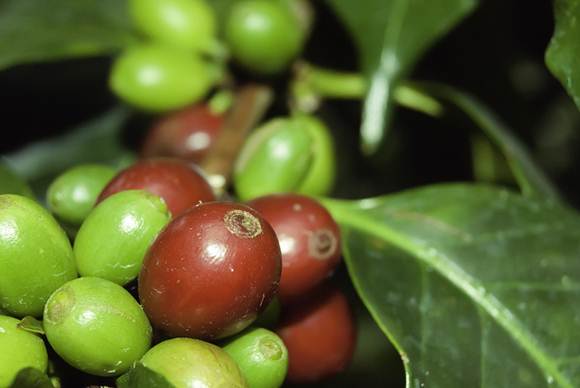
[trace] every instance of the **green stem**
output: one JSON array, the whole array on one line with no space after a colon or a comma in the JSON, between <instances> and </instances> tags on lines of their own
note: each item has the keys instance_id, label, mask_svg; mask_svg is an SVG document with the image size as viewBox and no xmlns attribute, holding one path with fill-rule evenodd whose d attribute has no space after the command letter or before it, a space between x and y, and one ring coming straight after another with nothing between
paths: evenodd
<instances>
[{"instance_id":1,"label":"green stem","mask_svg":"<svg viewBox=\"0 0 580 388\"><path fill-rule=\"evenodd\" d=\"M367 88L367 81L363 75L359 73L337 71L314 66L307 63L299 63L296 68L296 80L293 86L294 98L299 109L312 110L316 108L320 98L351 99L359 99L365 96ZM394 98L399 105L436 117L443 113L443 106L434 98L409 84L402 83L395 89Z\"/></svg>"}]
</instances>

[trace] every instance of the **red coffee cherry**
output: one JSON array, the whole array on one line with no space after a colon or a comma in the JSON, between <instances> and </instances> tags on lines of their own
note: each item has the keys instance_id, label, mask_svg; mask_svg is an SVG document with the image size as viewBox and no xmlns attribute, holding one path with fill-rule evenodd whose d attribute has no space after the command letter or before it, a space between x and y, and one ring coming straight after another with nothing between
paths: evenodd
<instances>
[{"instance_id":1,"label":"red coffee cherry","mask_svg":"<svg viewBox=\"0 0 580 388\"><path fill-rule=\"evenodd\" d=\"M282 301L299 296L310 290L331 274L340 260L340 235L338 226L328 211L316 201L308 197L294 194L276 194L261 197L251 201L249 205L258 211L273 227L279 240L282 254L282 275L280 284L279 295Z\"/></svg>"},{"instance_id":2,"label":"red coffee cherry","mask_svg":"<svg viewBox=\"0 0 580 388\"><path fill-rule=\"evenodd\" d=\"M172 221L158 237L147 253L139 278L139 294L141 302L153 325L173 336L185 336L206 339L220 338L237 333L249 325L268 304L278 288L281 268L280 250L276 236L270 225L254 210L244 205L221 202L212 202L196 206Z\"/></svg>"},{"instance_id":3,"label":"red coffee cherry","mask_svg":"<svg viewBox=\"0 0 580 388\"><path fill-rule=\"evenodd\" d=\"M277 332L282 339L288 350L289 358L288 380L295 383L306 383L319 381L337 374L346 369L353 355L356 342L356 333L354 321L346 297L337 289L324 287L301 299L299 303L294 303L289 306L284 306L285 311L280 325Z\"/></svg>"},{"instance_id":4,"label":"red coffee cherry","mask_svg":"<svg viewBox=\"0 0 580 388\"><path fill-rule=\"evenodd\" d=\"M198 163L202 161L217 138L223 122L223 116L212 112L206 104L198 104L165 116L151 127L144 142L141 153L144 158L161 156L172 157L189 160Z\"/></svg>"},{"instance_id":5,"label":"red coffee cherry","mask_svg":"<svg viewBox=\"0 0 580 388\"><path fill-rule=\"evenodd\" d=\"M178 215L189 208L201 202L214 201L215 197L211 187L202 175L191 165L186 162L174 159L146 159L138 162L117 174L102 191L97 202L101 201L111 195L124 190L139 189L146 190L163 198L173 216Z\"/></svg>"}]
</instances>

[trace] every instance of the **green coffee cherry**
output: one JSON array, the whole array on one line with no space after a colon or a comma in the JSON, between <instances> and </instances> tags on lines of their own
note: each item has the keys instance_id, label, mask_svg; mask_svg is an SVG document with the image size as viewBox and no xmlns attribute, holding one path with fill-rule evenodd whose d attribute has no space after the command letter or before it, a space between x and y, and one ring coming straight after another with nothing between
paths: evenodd
<instances>
[{"instance_id":1,"label":"green coffee cherry","mask_svg":"<svg viewBox=\"0 0 580 388\"><path fill-rule=\"evenodd\" d=\"M52 292L69 280L74 279L77 275L70 243L65 233L53 217L37 203L32 200L22 196L9 194L0 195L0 307L12 315L21 317L26 315L41 316L46 301Z\"/></svg>"},{"instance_id":2,"label":"green coffee cherry","mask_svg":"<svg viewBox=\"0 0 580 388\"><path fill-rule=\"evenodd\" d=\"M139 108L150 111L166 111L183 107L198 101L207 93L213 82L209 67L197 54L170 47L153 44L131 46L116 60L112 68L109 82L112 89L117 95L127 102Z\"/></svg>"},{"instance_id":3,"label":"green coffee cherry","mask_svg":"<svg viewBox=\"0 0 580 388\"><path fill-rule=\"evenodd\" d=\"M226 352L214 345L203 341L187 338L174 338L160 343L149 350L141 360L142 364L152 370L162 375L177 388L202 387L216 387L243 388L247 386L239 368Z\"/></svg>"},{"instance_id":4,"label":"green coffee cherry","mask_svg":"<svg viewBox=\"0 0 580 388\"><path fill-rule=\"evenodd\" d=\"M288 365L288 352L280 337L268 330L261 328L254 328L236 337L223 347L224 351L230 355L237 363L248 384L249 388L277 388L281 386L286 376Z\"/></svg>"},{"instance_id":5,"label":"green coffee cherry","mask_svg":"<svg viewBox=\"0 0 580 388\"><path fill-rule=\"evenodd\" d=\"M272 120L256 130L250 135L241 151L235 166L234 177L234 188L240 199L244 201L272 193L293 192L309 195L327 195L332 188L335 177L335 155L333 143L327 128L321 121L309 116L296 116L291 118L280 118Z\"/></svg>"},{"instance_id":6,"label":"green coffee cherry","mask_svg":"<svg viewBox=\"0 0 580 388\"><path fill-rule=\"evenodd\" d=\"M112 179L116 172L113 168L105 165L87 164L77 166L70 169L61 174L52 182L47 191L47 200L49 208L60 220L73 225L80 225L87 216L93 207L96 201L98 196L107 183Z\"/></svg>"},{"instance_id":7,"label":"green coffee cherry","mask_svg":"<svg viewBox=\"0 0 580 388\"><path fill-rule=\"evenodd\" d=\"M75 240L74 247L74 252L78 270L81 276L94 276L109 280L121 285L126 284L138 276L146 251L153 242L158 234L169 221L171 216L164 201L160 197L143 190L129 190L117 193L107 198L95 207L81 226Z\"/></svg>"},{"instance_id":8,"label":"green coffee cherry","mask_svg":"<svg viewBox=\"0 0 580 388\"><path fill-rule=\"evenodd\" d=\"M225 38L235 60L243 66L255 72L268 75L278 73L284 70L289 64L301 51L304 39L304 32L298 19L287 6L280 1L262 0L235 1L225 22Z\"/></svg>"},{"instance_id":9,"label":"green coffee cherry","mask_svg":"<svg viewBox=\"0 0 580 388\"><path fill-rule=\"evenodd\" d=\"M35 368L43 372L47 369L48 359L46 348L43 341L39 336L24 330L17 327L19 320L11 317L0 315L0 387L8 387L12 382L20 370L26 368Z\"/></svg>"},{"instance_id":10,"label":"green coffee cherry","mask_svg":"<svg viewBox=\"0 0 580 388\"><path fill-rule=\"evenodd\" d=\"M190 50L206 50L212 43L216 34L216 17L212 9L205 0L130 0L130 7L131 16L138 29L147 36L162 43Z\"/></svg>"},{"instance_id":11,"label":"green coffee cherry","mask_svg":"<svg viewBox=\"0 0 580 388\"><path fill-rule=\"evenodd\" d=\"M44 312L44 326L47 338L51 346L67 363L87 373L102 376L111 376L118 375L128 370L133 363L141 358L150 347L152 329L146 316L141 307L128 291L116 284L100 278L86 277L70 281L53 293L47 302Z\"/></svg>"}]
</instances>

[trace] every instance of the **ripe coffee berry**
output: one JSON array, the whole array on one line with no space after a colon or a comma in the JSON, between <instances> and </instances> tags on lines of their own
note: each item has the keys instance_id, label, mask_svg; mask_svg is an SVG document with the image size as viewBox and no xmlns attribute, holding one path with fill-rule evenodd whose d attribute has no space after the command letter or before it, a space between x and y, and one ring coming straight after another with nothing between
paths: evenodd
<instances>
[{"instance_id":1,"label":"ripe coffee berry","mask_svg":"<svg viewBox=\"0 0 580 388\"><path fill-rule=\"evenodd\" d=\"M152 126L147 135L141 151L143 158L164 156L185 159L197 163L202 161L217 138L223 122L223 116L212 112L206 104L198 104L167 115Z\"/></svg>"},{"instance_id":2,"label":"ripe coffee berry","mask_svg":"<svg viewBox=\"0 0 580 388\"><path fill-rule=\"evenodd\" d=\"M298 302L284 307L285 311L280 325L277 332L282 339L288 350L289 358L288 380L297 383L315 382L334 375L344 370L348 365L354 353L356 338L356 333L353 318L346 298L339 290L324 286Z\"/></svg>"},{"instance_id":3,"label":"ripe coffee berry","mask_svg":"<svg viewBox=\"0 0 580 388\"><path fill-rule=\"evenodd\" d=\"M308 197L294 194L277 194L257 198L248 204L258 211L273 227L279 240L282 254L282 273L279 292L280 299L285 300L299 296L310 290L330 275L340 260L340 235L338 226L328 211L316 201Z\"/></svg>"},{"instance_id":4,"label":"ripe coffee berry","mask_svg":"<svg viewBox=\"0 0 580 388\"><path fill-rule=\"evenodd\" d=\"M219 338L234 334L248 326L267 305L277 290L281 267L280 250L276 236L270 225L254 210L243 205L228 203L213 202L198 205L173 220L160 234L147 253L139 278L139 296L145 310L153 325L173 336L184 336L208 339Z\"/></svg>"},{"instance_id":5,"label":"ripe coffee berry","mask_svg":"<svg viewBox=\"0 0 580 388\"><path fill-rule=\"evenodd\" d=\"M139 189L145 190L157 195L163 199L174 217L189 208L201 202L211 201L215 200L212 188L198 171L186 162L174 159L160 159L146 159L138 162L119 173L103 190L98 199L98 203L113 194L124 190Z\"/></svg>"}]
</instances>

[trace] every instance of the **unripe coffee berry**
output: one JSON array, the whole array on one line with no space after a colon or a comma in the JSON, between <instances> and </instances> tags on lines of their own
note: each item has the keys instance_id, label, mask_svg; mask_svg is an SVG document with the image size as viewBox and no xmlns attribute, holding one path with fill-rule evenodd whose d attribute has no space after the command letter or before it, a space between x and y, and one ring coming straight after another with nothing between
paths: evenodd
<instances>
[{"instance_id":1,"label":"unripe coffee berry","mask_svg":"<svg viewBox=\"0 0 580 388\"><path fill-rule=\"evenodd\" d=\"M320 121L310 116L297 115L291 118L280 118L272 120L255 130L246 141L240 153L235 166L233 181L236 193L241 200L248 200L260 196L274 193L295 192L310 195L326 195L332 188L335 177L335 162L334 147L327 127Z\"/></svg>"},{"instance_id":2,"label":"unripe coffee berry","mask_svg":"<svg viewBox=\"0 0 580 388\"><path fill-rule=\"evenodd\" d=\"M0 196L0 307L15 316L23 316L28 315L41 316L46 301L53 291L68 281L77 277L76 269L71 246L65 233L53 217L46 210L33 200L19 195L5 194Z\"/></svg>"},{"instance_id":3,"label":"unripe coffee berry","mask_svg":"<svg viewBox=\"0 0 580 388\"><path fill-rule=\"evenodd\" d=\"M187 51L157 44L143 44L127 48L114 62L109 81L111 89L126 102L144 110L162 112L180 108L198 101L208 92L213 82L208 65L198 56Z\"/></svg>"},{"instance_id":4,"label":"unripe coffee berry","mask_svg":"<svg viewBox=\"0 0 580 388\"><path fill-rule=\"evenodd\" d=\"M139 296L145 310L154 326L174 336L184 336L209 339L223 337L237 333L252 323L258 314L267 306L277 289L280 275L280 249L274 232L268 223L254 210L243 205L231 203L212 202L198 205L175 219L162 231L147 253L139 279Z\"/></svg>"},{"instance_id":5,"label":"unripe coffee berry","mask_svg":"<svg viewBox=\"0 0 580 388\"><path fill-rule=\"evenodd\" d=\"M242 333L231 340L223 347L224 351L230 355L237 363L250 388L277 388L281 386L285 379L288 366L288 352L281 338L271 331L261 328L254 328Z\"/></svg>"},{"instance_id":6,"label":"unripe coffee berry","mask_svg":"<svg viewBox=\"0 0 580 388\"><path fill-rule=\"evenodd\" d=\"M94 164L86 164L77 166L65 171L52 182L47 191L47 202L50 209L59 219L73 225L80 225L92 209L98 197L102 190L115 174L115 169L109 166Z\"/></svg>"},{"instance_id":7,"label":"unripe coffee berry","mask_svg":"<svg viewBox=\"0 0 580 388\"><path fill-rule=\"evenodd\" d=\"M132 18L136 26L141 32L155 41L189 50L206 50L212 45L216 32L216 23L214 11L205 0L131 0L129 4Z\"/></svg>"},{"instance_id":8,"label":"unripe coffee berry","mask_svg":"<svg viewBox=\"0 0 580 388\"><path fill-rule=\"evenodd\" d=\"M174 159L166 159L160 158L142 160L129 167L117 174L103 190L98 198L98 202L117 192L134 189L140 189L148 191L162 198L174 217L201 202L216 200L212 188L202 175L191 165L186 162Z\"/></svg>"},{"instance_id":9,"label":"unripe coffee berry","mask_svg":"<svg viewBox=\"0 0 580 388\"><path fill-rule=\"evenodd\" d=\"M143 190L130 190L117 193L109 197L94 208L79 230L74 243L74 254L80 276L92 276L106 279L121 285L127 284L138 276L146 252L158 234L169 221L171 217L163 200L159 197Z\"/></svg>"},{"instance_id":10,"label":"unripe coffee berry","mask_svg":"<svg viewBox=\"0 0 580 388\"><path fill-rule=\"evenodd\" d=\"M207 387L213 387L244 388L248 387L238 367L228 354L218 347L212 344L198 340L187 338L175 338L158 343L146 353L140 361L144 366L161 375L176 388Z\"/></svg>"},{"instance_id":11,"label":"unripe coffee berry","mask_svg":"<svg viewBox=\"0 0 580 388\"><path fill-rule=\"evenodd\" d=\"M18 326L19 320L11 317L0 315L0 387L8 387L12 382L20 370L26 368L35 368L42 372L46 371L48 360L47 352L43 341L39 336L19 328Z\"/></svg>"},{"instance_id":12,"label":"unripe coffee berry","mask_svg":"<svg viewBox=\"0 0 580 388\"><path fill-rule=\"evenodd\" d=\"M262 74L275 74L283 71L302 49L304 34L298 19L284 3L279 1L251 0L244 0L233 3L225 22L225 38L235 60L240 64L250 70Z\"/></svg>"},{"instance_id":13,"label":"unripe coffee berry","mask_svg":"<svg viewBox=\"0 0 580 388\"><path fill-rule=\"evenodd\" d=\"M153 125L147 134L141 153L143 157L149 158L154 157L173 157L199 163L203 160L217 138L223 122L223 116L214 112L205 104L198 104L177 112L171 113L164 117Z\"/></svg>"},{"instance_id":14,"label":"unripe coffee berry","mask_svg":"<svg viewBox=\"0 0 580 388\"><path fill-rule=\"evenodd\" d=\"M141 307L128 291L116 284L100 278L85 277L70 281L53 293L47 302L44 313L44 326L49 343L60 356L70 365L87 373L100 376L115 376L127 371L135 361L139 360L150 347L152 330L148 320Z\"/></svg>"},{"instance_id":15,"label":"unripe coffee berry","mask_svg":"<svg viewBox=\"0 0 580 388\"><path fill-rule=\"evenodd\" d=\"M288 380L295 383L313 383L335 375L346 369L353 355L356 342L356 332L353 318L346 298L339 290L325 287L309 295L298 302L284 306L284 315L280 326L277 330L288 350L289 358Z\"/></svg>"},{"instance_id":16,"label":"unripe coffee berry","mask_svg":"<svg viewBox=\"0 0 580 388\"><path fill-rule=\"evenodd\" d=\"M339 228L330 214L323 206L313 199L305 196L294 194L276 194L257 198L247 204L257 210L270 224L274 228L280 244L282 255L282 272L279 291L280 298L284 301L301 295L312 289L332 274L339 262L341 253Z\"/></svg>"}]
</instances>

